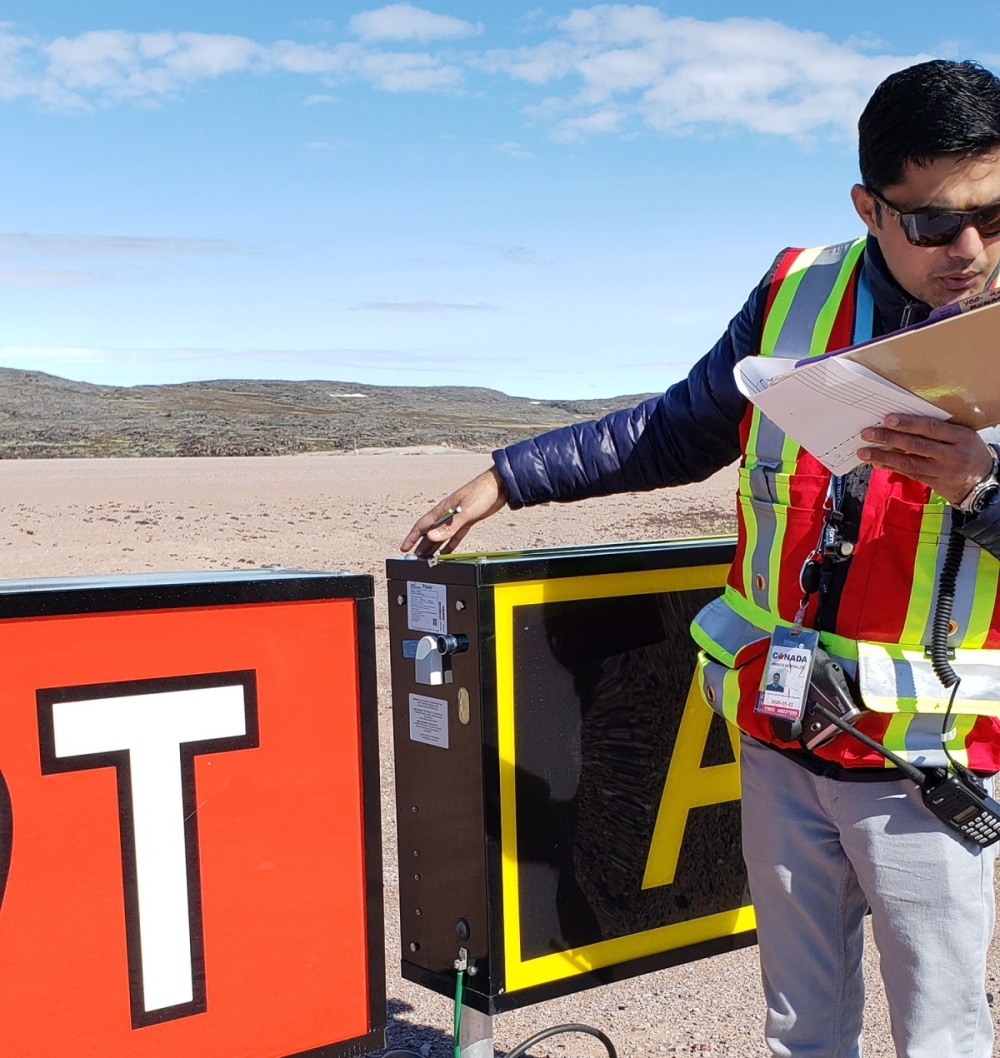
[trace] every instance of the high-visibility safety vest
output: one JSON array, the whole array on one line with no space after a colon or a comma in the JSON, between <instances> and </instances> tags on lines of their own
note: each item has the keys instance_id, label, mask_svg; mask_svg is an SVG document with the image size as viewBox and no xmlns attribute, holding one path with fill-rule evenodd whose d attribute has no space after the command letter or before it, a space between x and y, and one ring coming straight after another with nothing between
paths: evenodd
<instances>
[{"instance_id":1,"label":"high-visibility safety vest","mask_svg":"<svg viewBox=\"0 0 1000 1058\"><path fill-rule=\"evenodd\" d=\"M948 695L932 672L925 650L930 638L937 584L951 528L952 507L925 485L899 474L874 468L863 506L858 536L846 577L833 631L820 633L820 642L859 683L867 708L856 727L913 763L943 765L942 730ZM764 742L794 747L775 738L768 718L754 712L772 633L778 624L791 626L802 597L798 573L821 537L830 472L750 404L741 428L744 456L739 474L737 551L723 595L698 613L691 630L701 649L699 664L702 692L710 705L742 730ZM862 268L864 240L819 249L787 251L779 261L766 301L759 355L814 356L870 338L874 308ZM954 758L981 773L1000 771L1000 561L967 540L958 577L949 639L962 680L947 732L947 746ZM891 767L882 756L843 733L815 751L846 766ZM805 623L814 620L817 598L813 596Z\"/></svg>"}]
</instances>

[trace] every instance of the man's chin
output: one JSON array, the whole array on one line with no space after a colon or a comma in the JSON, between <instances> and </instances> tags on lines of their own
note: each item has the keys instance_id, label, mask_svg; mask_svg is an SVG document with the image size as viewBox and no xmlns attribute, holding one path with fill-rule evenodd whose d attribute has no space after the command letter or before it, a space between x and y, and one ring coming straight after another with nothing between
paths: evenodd
<instances>
[{"instance_id":1,"label":"man's chin","mask_svg":"<svg viewBox=\"0 0 1000 1058\"><path fill-rule=\"evenodd\" d=\"M978 279L975 283L958 289L950 289L940 282L933 283L931 289L927 291L922 299L932 308L937 308L956 303L980 293L985 289L985 281Z\"/></svg>"}]
</instances>

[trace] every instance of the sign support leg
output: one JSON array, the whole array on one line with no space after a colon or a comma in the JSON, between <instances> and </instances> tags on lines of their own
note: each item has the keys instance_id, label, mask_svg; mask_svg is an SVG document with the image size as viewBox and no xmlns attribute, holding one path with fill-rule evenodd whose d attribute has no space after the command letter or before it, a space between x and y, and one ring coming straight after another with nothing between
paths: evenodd
<instances>
[{"instance_id":1,"label":"sign support leg","mask_svg":"<svg viewBox=\"0 0 1000 1058\"><path fill-rule=\"evenodd\" d=\"M461 1009L461 1018L459 1034L459 1050L460 1058L494 1058L494 1046L492 1026L492 1017L470 1007L463 1005Z\"/></svg>"}]
</instances>

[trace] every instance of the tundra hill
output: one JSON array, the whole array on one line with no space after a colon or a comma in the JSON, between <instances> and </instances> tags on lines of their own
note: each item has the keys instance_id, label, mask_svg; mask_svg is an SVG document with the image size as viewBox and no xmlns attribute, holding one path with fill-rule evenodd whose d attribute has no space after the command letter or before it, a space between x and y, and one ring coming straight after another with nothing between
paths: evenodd
<instances>
[{"instance_id":1,"label":"tundra hill","mask_svg":"<svg viewBox=\"0 0 1000 1058\"><path fill-rule=\"evenodd\" d=\"M510 396L490 388L373 386L333 381L226 380L152 386L116 387L77 382L34 371L0 368L0 458L275 455L361 448L442 445L465 449L490 449L574 421L590 419L643 400L649 394L594 400L543 401Z\"/></svg>"}]
</instances>

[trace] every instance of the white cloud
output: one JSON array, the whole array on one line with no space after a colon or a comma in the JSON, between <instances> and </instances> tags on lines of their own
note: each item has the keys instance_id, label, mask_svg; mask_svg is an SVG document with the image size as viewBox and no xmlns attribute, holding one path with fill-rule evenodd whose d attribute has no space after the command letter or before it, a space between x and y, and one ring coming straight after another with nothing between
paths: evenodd
<instances>
[{"instance_id":1,"label":"white cloud","mask_svg":"<svg viewBox=\"0 0 1000 1058\"><path fill-rule=\"evenodd\" d=\"M0 268L0 287L28 287L73 286L89 283L93 278L92 273L77 270L42 268L10 269Z\"/></svg>"},{"instance_id":2,"label":"white cloud","mask_svg":"<svg viewBox=\"0 0 1000 1058\"><path fill-rule=\"evenodd\" d=\"M493 242L468 242L464 245L473 250L499 257L506 262L516 264L537 264L541 263L534 250L522 245Z\"/></svg>"},{"instance_id":3,"label":"white cloud","mask_svg":"<svg viewBox=\"0 0 1000 1058\"><path fill-rule=\"evenodd\" d=\"M458 87L464 78L463 71L456 66L442 63L439 59L428 53L364 52L356 56L352 65L354 71L372 82L380 89L393 92L418 91Z\"/></svg>"},{"instance_id":4,"label":"white cloud","mask_svg":"<svg viewBox=\"0 0 1000 1058\"><path fill-rule=\"evenodd\" d=\"M41 260L75 258L173 258L181 256L216 257L235 255L259 255L267 252L266 247L249 245L227 239L61 234L0 233L0 259Z\"/></svg>"},{"instance_id":5,"label":"white cloud","mask_svg":"<svg viewBox=\"0 0 1000 1058\"><path fill-rule=\"evenodd\" d=\"M382 301L368 302L354 307L359 310L382 311L412 313L467 311L479 312L486 311L499 311L498 306L486 303L447 303L430 300L407 302L386 302Z\"/></svg>"},{"instance_id":6,"label":"white cloud","mask_svg":"<svg viewBox=\"0 0 1000 1058\"><path fill-rule=\"evenodd\" d=\"M338 100L329 90L353 81L387 92L459 92L469 79L506 78L544 90L522 110L529 119L547 128L556 141L571 142L598 135L633 134L642 127L669 136L731 128L795 138L824 134L847 136L871 89L890 72L926 57L881 54L877 40L852 38L844 42L768 19L732 18L709 21L686 16L672 17L650 4L605 3L578 8L554 22L535 21L522 27L538 43L515 48L475 50L467 43L483 26L406 3L394 3L355 14L346 27L357 39L307 43L290 40L262 43L241 35L182 32L134 33L117 30L92 31L44 42L15 32L0 22L0 100L31 98L45 108L66 111L93 109L128 100L146 103L167 100L193 85L228 75L280 73L318 79L317 91L305 97L307 106ZM425 50L401 50L396 43L420 41ZM467 41L465 52L454 48L458 40Z\"/></svg>"},{"instance_id":7,"label":"white cloud","mask_svg":"<svg viewBox=\"0 0 1000 1058\"><path fill-rule=\"evenodd\" d=\"M481 33L483 28L481 23L473 24L451 16L436 14L408 3L395 3L354 15L349 22L350 29L363 40L416 40L423 41L462 38Z\"/></svg>"},{"instance_id":8,"label":"white cloud","mask_svg":"<svg viewBox=\"0 0 1000 1058\"><path fill-rule=\"evenodd\" d=\"M892 56L871 54L872 42L855 40L840 45L821 33L797 29L768 19L734 18L710 22L689 17L671 18L649 5L603 4L575 11L557 22L556 36L535 46L489 50L476 61L483 71L550 88L549 96L526 109L527 116L549 125L556 140L572 141L596 134L619 132L638 122L661 132L680 133L704 126L738 127L792 137L804 137L826 127L838 135L848 133L871 90L886 74L929 56Z\"/></svg>"},{"instance_id":9,"label":"white cloud","mask_svg":"<svg viewBox=\"0 0 1000 1058\"><path fill-rule=\"evenodd\" d=\"M519 159L531 159L537 157L534 153L526 149L519 143L515 141L505 141L496 145L496 150L500 153L512 158Z\"/></svg>"},{"instance_id":10,"label":"white cloud","mask_svg":"<svg viewBox=\"0 0 1000 1058\"><path fill-rule=\"evenodd\" d=\"M354 148L359 146L359 141L346 138L334 138L336 139L311 141L306 145L309 150L318 151L337 151Z\"/></svg>"},{"instance_id":11,"label":"white cloud","mask_svg":"<svg viewBox=\"0 0 1000 1058\"><path fill-rule=\"evenodd\" d=\"M308 32L313 32L323 34L328 34L333 32L336 28L336 23L331 19L319 17L298 19L293 25Z\"/></svg>"},{"instance_id":12,"label":"white cloud","mask_svg":"<svg viewBox=\"0 0 1000 1058\"><path fill-rule=\"evenodd\" d=\"M47 109L70 112L109 106L122 101L153 102L167 100L196 83L242 73L266 74L272 71L320 78L325 82L359 80L387 92L415 92L453 90L462 84L465 74L461 66L434 53L385 50L350 41L329 46L285 40L266 45L238 35L182 32L134 33L117 30L88 31L76 37L60 37L46 43L14 34L0 24L0 100L31 98ZM337 98L325 92L308 96L308 103L331 102Z\"/></svg>"},{"instance_id":13,"label":"white cloud","mask_svg":"<svg viewBox=\"0 0 1000 1058\"><path fill-rule=\"evenodd\" d=\"M194 82L246 70L261 63L265 56L265 48L248 38L225 34L181 33L138 34L112 30L87 32L75 38L59 37L42 49L48 60L46 74L49 83L82 96L95 93L112 98L165 95Z\"/></svg>"}]
</instances>

